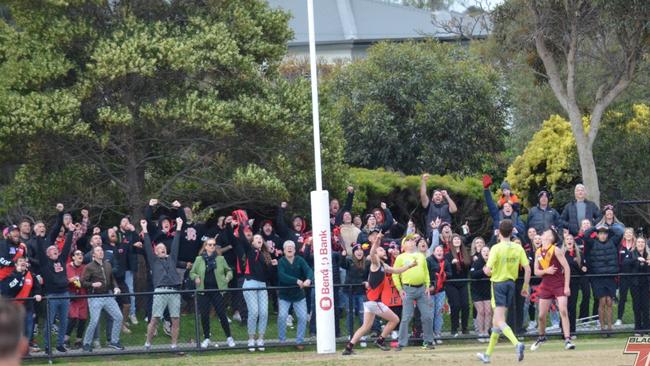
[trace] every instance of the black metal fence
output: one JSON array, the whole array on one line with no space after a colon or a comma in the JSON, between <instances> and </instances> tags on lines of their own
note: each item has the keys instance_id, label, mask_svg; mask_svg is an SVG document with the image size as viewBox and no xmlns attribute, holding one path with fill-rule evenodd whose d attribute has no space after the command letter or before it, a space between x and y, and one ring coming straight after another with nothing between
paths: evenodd
<instances>
[{"instance_id":1,"label":"black metal fence","mask_svg":"<svg viewBox=\"0 0 650 366\"><path fill-rule=\"evenodd\" d=\"M53 335L44 333L43 337L50 337L50 347L44 352L30 354L26 359L46 359L50 361L56 358L73 357L98 356L139 355L146 353L168 353L217 351L224 348L201 348L201 313L210 310L200 309L199 294L214 292L233 295L247 291L267 291L271 296L269 307L274 307L273 302L278 290L296 288L296 287L274 287L260 288L233 288L213 290L183 290L164 292L145 292L98 295L43 297L41 305L45 309L43 320L47 323L53 323L50 314L50 302L54 300L72 300L105 297L123 298L125 304L130 296L140 296L149 297L154 295L177 294L183 296L187 312L185 316L194 316L194 341L190 343L179 343L177 348L154 346L146 351L143 346L135 346L128 344L125 350L116 350L104 349L92 352L74 351L64 353L60 352L53 352ZM615 278L618 284L617 303L612 315L616 321L618 307L625 304L628 297L628 293L622 294L624 286L632 297L632 311L625 312L629 317L625 320L630 324L629 313L637 322L639 316L647 316L648 298L650 291L648 273L618 273L620 274L599 275L587 274L580 276L572 276L572 290L576 300L573 304L577 320L583 326L571 333L575 335L596 335L642 333L650 333L650 329L622 327L604 331L597 327L594 312L594 301L589 284L593 279L605 277ZM526 329L525 322L534 311L524 313L523 307L535 307L535 303L522 297L514 301L510 309L508 322L519 337L537 337L536 330ZM352 293L356 290L363 292L363 285L337 284L335 298L340 304L341 292ZM438 338L445 341L477 339L479 334L442 335ZM342 314L354 314L354 302L348 299L345 309L338 308L337 321L340 325ZM487 280L461 279L449 279L446 284L468 284L472 282ZM272 341L265 344L266 348L286 347L294 344ZM581 314L577 307L584 308L578 302L578 297L587 304L587 314ZM239 349L244 350L249 347L239 339L240 343L227 349L235 350ZM338 335L337 344L346 343L348 338L341 331ZM351 335L358 326L347 326L346 335ZM316 340L306 338L302 345L314 345ZM422 340L417 333L409 332L413 341ZM640 306L645 306L645 315L636 313ZM237 305L231 300L228 304L224 303L224 307L229 306L234 309ZM31 301L35 298L24 298L15 300ZM310 322L315 321L315 315L311 314ZM69 329L58 329L60 333ZM311 298L308 289L307 299ZM519 279L518 284L522 284L523 280ZM471 299L468 307L472 308ZM469 291L469 285L464 291Z\"/></svg>"}]
</instances>

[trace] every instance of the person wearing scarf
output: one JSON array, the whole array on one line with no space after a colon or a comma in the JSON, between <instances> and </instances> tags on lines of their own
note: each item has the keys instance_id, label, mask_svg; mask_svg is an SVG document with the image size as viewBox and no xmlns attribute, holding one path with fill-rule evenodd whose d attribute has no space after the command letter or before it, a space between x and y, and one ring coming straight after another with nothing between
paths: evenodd
<instances>
[{"instance_id":1,"label":"person wearing scarf","mask_svg":"<svg viewBox=\"0 0 650 366\"><path fill-rule=\"evenodd\" d=\"M215 239L209 238L204 242L199 254L196 258L189 274L190 278L194 283L198 292L197 300L200 314L204 338L201 344L201 348L206 349L212 345L210 327L210 313L211 307L214 307L216 313L219 318L221 326L225 334L227 343L229 347L235 347L235 342L232 336L230 327L226 313L226 308L221 290L228 288L228 282L233 278L233 272L222 255L217 255Z\"/></svg>"},{"instance_id":2,"label":"person wearing scarf","mask_svg":"<svg viewBox=\"0 0 650 366\"><path fill-rule=\"evenodd\" d=\"M445 301L446 300L445 285L446 280L451 274L451 264L446 261L442 246L435 246L431 255L427 257L427 267L429 272L429 276L431 280L431 285L430 292L432 297L434 330L434 336L437 344L442 344L441 335L442 328L444 321L443 317Z\"/></svg>"},{"instance_id":3,"label":"person wearing scarf","mask_svg":"<svg viewBox=\"0 0 650 366\"><path fill-rule=\"evenodd\" d=\"M451 240L451 247L445 258L451 265L451 274L449 278L457 281L445 283L445 290L450 308L451 316L451 332L452 336L457 336L460 323L462 334L468 334L469 298L467 280L471 263L471 257L460 235L454 234Z\"/></svg>"}]
</instances>

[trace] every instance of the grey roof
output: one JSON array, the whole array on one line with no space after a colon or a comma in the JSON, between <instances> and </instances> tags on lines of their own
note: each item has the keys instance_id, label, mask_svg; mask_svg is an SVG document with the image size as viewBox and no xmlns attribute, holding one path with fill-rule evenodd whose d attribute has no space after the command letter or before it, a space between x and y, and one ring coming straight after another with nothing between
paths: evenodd
<instances>
[{"instance_id":1,"label":"grey roof","mask_svg":"<svg viewBox=\"0 0 650 366\"><path fill-rule=\"evenodd\" d=\"M375 0L314 0L316 38L317 44L362 41L396 40L424 38L433 35L438 38L456 38L456 35L444 32L432 24L432 11ZM302 45L308 43L307 0L267 0L272 8L280 8L291 13L292 19L288 22L296 37L288 45Z\"/></svg>"}]
</instances>

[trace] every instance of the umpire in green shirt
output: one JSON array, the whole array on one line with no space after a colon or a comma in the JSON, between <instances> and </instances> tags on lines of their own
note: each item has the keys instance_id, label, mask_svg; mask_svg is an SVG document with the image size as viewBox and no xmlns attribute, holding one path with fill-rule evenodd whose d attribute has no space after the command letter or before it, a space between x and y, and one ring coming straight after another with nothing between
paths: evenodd
<instances>
[{"instance_id":1,"label":"umpire in green shirt","mask_svg":"<svg viewBox=\"0 0 650 366\"><path fill-rule=\"evenodd\" d=\"M399 344L396 350L400 350L408 344L409 334L409 324L413 316L414 310L414 301L418 308L420 313L424 335L423 349L434 349L433 340L433 317L432 300L429 291L430 283L430 279L425 256L416 250L416 243L412 234L408 234L402 241L402 247L404 252L397 257L393 266L395 269L416 262L416 266L400 274L392 274L393 282L402 297L402 317L399 329Z\"/></svg>"}]
</instances>

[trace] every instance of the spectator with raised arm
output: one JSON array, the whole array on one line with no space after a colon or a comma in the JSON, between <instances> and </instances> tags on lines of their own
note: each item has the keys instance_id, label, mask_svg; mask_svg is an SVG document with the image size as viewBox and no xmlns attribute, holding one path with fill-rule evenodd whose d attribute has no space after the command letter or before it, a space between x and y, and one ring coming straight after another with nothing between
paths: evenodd
<instances>
[{"instance_id":1,"label":"spectator with raised arm","mask_svg":"<svg viewBox=\"0 0 650 366\"><path fill-rule=\"evenodd\" d=\"M351 212L353 203L354 195L354 189L351 185L346 188L347 194L346 200L344 205L341 209L338 199L335 198L330 201L330 221L331 227L338 226L343 222L343 214L346 212Z\"/></svg>"},{"instance_id":2,"label":"spectator with raised arm","mask_svg":"<svg viewBox=\"0 0 650 366\"><path fill-rule=\"evenodd\" d=\"M157 326L157 323L163 315L165 309L168 309L171 319L171 349L176 351L180 326L180 310L181 298L180 294L176 293L180 288L181 280L176 270L176 264L178 257L180 238L178 233L181 229L183 222L181 218L176 218L176 233L173 237L170 254L167 253L167 248L164 243L158 243L153 249L151 239L148 232L148 224L147 220L141 220L141 225L144 238L144 250L151 270L154 292L161 293L153 295L152 316L148 326L146 342L144 346L147 351L151 348L151 341Z\"/></svg>"},{"instance_id":3,"label":"spectator with raised arm","mask_svg":"<svg viewBox=\"0 0 650 366\"><path fill-rule=\"evenodd\" d=\"M247 307L248 313L247 328L249 337L248 344L248 351L253 352L256 350L265 351L264 336L266 330L268 319L268 293L266 289L266 283L270 278L269 272L272 266L277 265L277 260L273 260L264 243L261 234L253 235L250 241L245 234L246 222L234 222L237 226L238 237L233 244L238 262L238 268L240 268L244 277L243 288L245 290L243 295ZM299 229L299 227L293 227Z\"/></svg>"},{"instance_id":4,"label":"spectator with raised arm","mask_svg":"<svg viewBox=\"0 0 650 366\"><path fill-rule=\"evenodd\" d=\"M502 220L507 219L512 220L514 227L513 234L522 237L525 235L526 227L519 217L517 210L511 200L505 200L499 207L494 201L490 188L492 181L491 177L487 175L483 176L484 197L490 215L492 219L494 232L491 240L489 241L495 242L497 241L499 224Z\"/></svg>"},{"instance_id":5,"label":"spectator with raised arm","mask_svg":"<svg viewBox=\"0 0 650 366\"><path fill-rule=\"evenodd\" d=\"M59 331L57 334L57 340L56 349L60 352L68 352L64 345L65 338L65 331L67 327L68 311L70 302L68 288L68 280L66 270L66 261L72 245L73 234L76 229L74 224L70 223L64 244L61 252L56 245L45 246L50 243L44 240L40 242L41 246L39 252L41 267L41 272L44 279L44 285L45 293L48 297L49 305L49 321L46 326L45 339L46 353L49 349L50 345L50 339L55 319L59 319Z\"/></svg>"},{"instance_id":6,"label":"spectator with raised arm","mask_svg":"<svg viewBox=\"0 0 650 366\"><path fill-rule=\"evenodd\" d=\"M434 190L431 200L427 194L427 182L429 178L429 174L424 174L422 177L420 189L420 199L422 207L427 211L425 226L427 233L427 237L430 237L431 233L431 222L439 218L443 222L452 223L452 214L457 213L457 207L455 203L448 194L446 190Z\"/></svg>"}]
</instances>

